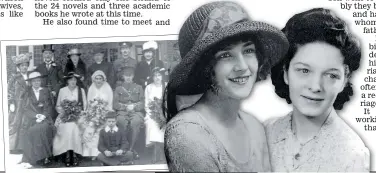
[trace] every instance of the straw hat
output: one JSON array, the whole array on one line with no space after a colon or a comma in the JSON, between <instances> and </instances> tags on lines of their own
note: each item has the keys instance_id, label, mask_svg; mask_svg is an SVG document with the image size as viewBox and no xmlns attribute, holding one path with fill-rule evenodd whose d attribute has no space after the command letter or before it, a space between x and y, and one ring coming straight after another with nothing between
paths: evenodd
<instances>
[{"instance_id":1,"label":"straw hat","mask_svg":"<svg viewBox=\"0 0 376 173\"><path fill-rule=\"evenodd\" d=\"M80 50L77 48L73 48L71 49L70 49L68 53L68 57L70 57L72 55L76 55L80 56L82 54Z\"/></svg>"},{"instance_id":2,"label":"straw hat","mask_svg":"<svg viewBox=\"0 0 376 173\"><path fill-rule=\"evenodd\" d=\"M35 72L31 72L28 76L28 79L25 81L31 81L33 79L45 77L45 75L40 75L42 74L36 71L33 71Z\"/></svg>"}]
</instances>

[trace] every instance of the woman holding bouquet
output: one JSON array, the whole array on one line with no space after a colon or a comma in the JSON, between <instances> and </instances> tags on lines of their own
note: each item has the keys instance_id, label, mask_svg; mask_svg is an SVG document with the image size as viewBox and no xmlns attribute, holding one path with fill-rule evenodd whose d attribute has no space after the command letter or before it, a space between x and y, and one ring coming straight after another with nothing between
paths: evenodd
<instances>
[{"instance_id":1,"label":"woman holding bouquet","mask_svg":"<svg viewBox=\"0 0 376 173\"><path fill-rule=\"evenodd\" d=\"M104 72L100 70L96 70L91 77L91 79L93 82L89 88L88 93L88 109L81 118L82 118L82 122L83 132L83 156L93 157L93 159L100 154L98 147L99 133L105 123L105 116L108 111L112 111L113 93L111 86L107 83L107 78Z\"/></svg>"},{"instance_id":2,"label":"woman holding bouquet","mask_svg":"<svg viewBox=\"0 0 376 173\"><path fill-rule=\"evenodd\" d=\"M54 155L60 155L65 153L65 158L64 160L67 167L72 166L78 166L78 159L76 154L82 155L82 142L79 128L77 124L81 111L85 110L87 104L86 101L86 96L85 92L83 88L77 86L77 82L81 77L73 72L69 72L67 76L64 76L67 86L60 89L56 105L56 109L59 114L55 123L55 125L57 128L57 133L54 139L53 146L53 151Z\"/></svg>"},{"instance_id":3,"label":"woman holding bouquet","mask_svg":"<svg viewBox=\"0 0 376 173\"><path fill-rule=\"evenodd\" d=\"M165 125L164 117L161 110L161 101L163 93L164 87L163 75L164 73L164 68L155 67L152 71L153 77L153 83L146 86L145 93L145 105L146 115L145 119L146 129L146 146L153 149L152 163L155 163L160 161L164 161L164 148L163 150L164 142L164 123Z\"/></svg>"},{"instance_id":4,"label":"woman holding bouquet","mask_svg":"<svg viewBox=\"0 0 376 173\"><path fill-rule=\"evenodd\" d=\"M52 105L50 96L49 91L45 88L41 88L41 79L42 75L38 72L33 72L29 74L27 81L31 81L32 86L27 89L20 106L22 106L22 110L19 112L23 115L23 119L19 133L22 139L23 153L22 162L26 164L24 166L28 167L39 164L44 165L50 163L49 157L53 156L52 155L52 144L55 131L52 118Z\"/></svg>"}]
</instances>

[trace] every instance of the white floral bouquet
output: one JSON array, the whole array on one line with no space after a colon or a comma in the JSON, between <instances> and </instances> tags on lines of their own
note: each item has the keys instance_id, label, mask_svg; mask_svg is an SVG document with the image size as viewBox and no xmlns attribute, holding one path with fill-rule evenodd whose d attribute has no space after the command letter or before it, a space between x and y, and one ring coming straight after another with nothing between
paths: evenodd
<instances>
[{"instance_id":1,"label":"white floral bouquet","mask_svg":"<svg viewBox=\"0 0 376 173\"><path fill-rule=\"evenodd\" d=\"M89 106L87 110L82 112L82 115L84 119L84 123L89 126L94 128L96 131L104 126L105 122L106 122L105 118L107 113L109 110L105 109L108 104L108 102L100 98L96 98L93 100L89 101Z\"/></svg>"},{"instance_id":2,"label":"white floral bouquet","mask_svg":"<svg viewBox=\"0 0 376 173\"><path fill-rule=\"evenodd\" d=\"M154 97L154 98L149 104L149 108L151 111L151 113L150 118L154 120L158 125L161 128L165 126L166 124L166 119L163 114L162 109L162 100L158 98Z\"/></svg>"}]
</instances>

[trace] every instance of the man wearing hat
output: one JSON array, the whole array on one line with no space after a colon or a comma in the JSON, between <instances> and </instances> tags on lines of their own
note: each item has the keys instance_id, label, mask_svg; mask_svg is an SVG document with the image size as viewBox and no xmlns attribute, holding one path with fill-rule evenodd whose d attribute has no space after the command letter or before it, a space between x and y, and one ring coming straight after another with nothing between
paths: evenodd
<instances>
[{"instance_id":1,"label":"man wearing hat","mask_svg":"<svg viewBox=\"0 0 376 173\"><path fill-rule=\"evenodd\" d=\"M91 76L93 75L95 71L100 70L104 72L106 76L107 80L107 81L112 88L114 89L115 87L115 72L112 63L105 61L104 58L105 53L103 49L99 48L94 51L94 63L90 66L89 66L87 74L88 76L86 77L88 81L88 86L90 86L92 82L91 80Z\"/></svg>"},{"instance_id":2,"label":"man wearing hat","mask_svg":"<svg viewBox=\"0 0 376 173\"><path fill-rule=\"evenodd\" d=\"M122 42L120 43L119 44L121 57L114 61L114 70L116 74L119 74L123 67L131 67L135 68L137 64L137 60L131 57L130 58L131 49L133 45L131 42ZM117 79L116 85L121 85L121 79L120 81L121 76L117 76L116 75Z\"/></svg>"},{"instance_id":3,"label":"man wearing hat","mask_svg":"<svg viewBox=\"0 0 376 173\"><path fill-rule=\"evenodd\" d=\"M158 67L163 68L164 66L163 62L160 60L156 58L156 50L158 49L158 45L157 42L153 41L149 41L143 44L143 57L144 59L139 63L137 65L135 72L134 82L140 85L144 88L149 84L152 83L152 73L151 73L153 68Z\"/></svg>"},{"instance_id":4,"label":"man wearing hat","mask_svg":"<svg viewBox=\"0 0 376 173\"><path fill-rule=\"evenodd\" d=\"M16 66L17 70L15 74L11 76L8 82L8 93L9 115L9 146L11 153L18 153L22 151L20 143L17 141L18 131L20 124L20 118L23 116L20 114L21 108L21 103L23 94L27 89L30 83L26 81L30 73L28 69L31 57L31 53L27 53L25 54L21 54L17 56L12 56L12 60Z\"/></svg>"},{"instance_id":5,"label":"man wearing hat","mask_svg":"<svg viewBox=\"0 0 376 173\"><path fill-rule=\"evenodd\" d=\"M143 88L139 85L133 82L134 68L130 67L126 67L122 69L120 74L122 77L123 83L119 86L116 87L114 94L114 99L113 106L115 111L117 112L118 118L117 118L119 125L130 131L130 145L130 150L134 150L134 146L139 134L141 128L144 122L144 112L143 114L144 106L144 92Z\"/></svg>"},{"instance_id":6,"label":"man wearing hat","mask_svg":"<svg viewBox=\"0 0 376 173\"><path fill-rule=\"evenodd\" d=\"M38 65L36 69L37 73L38 72L46 78L42 79L42 84L41 86L46 88L50 91L52 102L53 100L53 106L56 102L57 96L61 86L63 83L63 74L62 67L57 65L54 61L54 50L51 44L47 45L43 45L42 53L43 59L43 63ZM57 115L56 111L52 116L53 120L55 120L57 116Z\"/></svg>"}]
</instances>

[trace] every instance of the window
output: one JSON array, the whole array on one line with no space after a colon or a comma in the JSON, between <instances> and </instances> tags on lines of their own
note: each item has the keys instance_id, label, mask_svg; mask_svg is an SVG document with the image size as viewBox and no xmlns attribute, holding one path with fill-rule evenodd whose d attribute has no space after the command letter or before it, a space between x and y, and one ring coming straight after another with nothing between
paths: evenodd
<instances>
[{"instance_id":1,"label":"window","mask_svg":"<svg viewBox=\"0 0 376 173\"><path fill-rule=\"evenodd\" d=\"M43 46L39 45L41 46L33 46L33 50L34 56L33 54L34 62L34 66L37 66L43 62L43 58L42 53Z\"/></svg>"},{"instance_id":2,"label":"window","mask_svg":"<svg viewBox=\"0 0 376 173\"><path fill-rule=\"evenodd\" d=\"M19 46L18 49L19 47L19 52L17 53L22 54L30 52L29 51L29 46Z\"/></svg>"},{"instance_id":3,"label":"window","mask_svg":"<svg viewBox=\"0 0 376 173\"><path fill-rule=\"evenodd\" d=\"M114 62L118 57L118 48L111 48L110 51L110 62Z\"/></svg>"}]
</instances>

